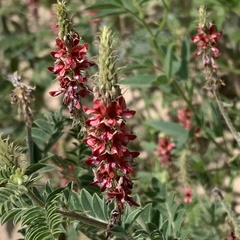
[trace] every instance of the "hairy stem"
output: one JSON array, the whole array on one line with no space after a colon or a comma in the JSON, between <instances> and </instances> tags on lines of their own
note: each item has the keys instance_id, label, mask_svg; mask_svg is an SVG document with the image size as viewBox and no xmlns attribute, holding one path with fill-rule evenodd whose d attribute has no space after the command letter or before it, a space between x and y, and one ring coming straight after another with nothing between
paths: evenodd
<instances>
[{"instance_id":1,"label":"hairy stem","mask_svg":"<svg viewBox=\"0 0 240 240\"><path fill-rule=\"evenodd\" d=\"M29 162L30 164L34 164L34 160L33 149L33 144L32 135L31 126L27 124L26 128L27 130L27 140L28 152Z\"/></svg>"},{"instance_id":2,"label":"hairy stem","mask_svg":"<svg viewBox=\"0 0 240 240\"><path fill-rule=\"evenodd\" d=\"M216 89L214 92L213 90L213 93L215 97L220 111L225 121L233 136L237 142L240 147L240 136L239 134L233 125L232 122L229 117L227 113L224 108L223 104L217 91Z\"/></svg>"},{"instance_id":3,"label":"hairy stem","mask_svg":"<svg viewBox=\"0 0 240 240\"><path fill-rule=\"evenodd\" d=\"M56 211L64 216L69 217L73 219L77 220L83 223L93 226L104 229L107 229L108 225L108 223L106 223L93 219L77 213L76 212L60 210L58 210Z\"/></svg>"},{"instance_id":4,"label":"hairy stem","mask_svg":"<svg viewBox=\"0 0 240 240\"><path fill-rule=\"evenodd\" d=\"M235 214L230 208L225 201L223 196L221 192L218 188L214 188L212 191L218 198L221 203L222 206L225 211L226 212L234 227L235 233L237 237L240 237L240 223L236 217Z\"/></svg>"}]
</instances>

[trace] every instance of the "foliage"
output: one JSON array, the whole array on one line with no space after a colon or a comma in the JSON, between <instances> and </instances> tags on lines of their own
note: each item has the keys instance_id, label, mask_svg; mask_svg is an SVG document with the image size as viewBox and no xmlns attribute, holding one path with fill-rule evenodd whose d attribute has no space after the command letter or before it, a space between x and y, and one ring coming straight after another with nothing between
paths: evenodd
<instances>
[{"instance_id":1,"label":"foliage","mask_svg":"<svg viewBox=\"0 0 240 240\"><path fill-rule=\"evenodd\" d=\"M98 46L94 43L104 25L108 26L114 34L116 49L110 53L118 55L117 62L111 54L114 63L106 62L109 78L116 78L116 73L120 78L119 85L130 109L134 109L137 113L129 122L131 129L138 138L129 144L131 150L141 154L134 162L134 182L131 196L138 206L130 206L124 203L124 211L116 213L116 206L103 191L92 183L97 181L97 166L93 167L84 163L92 154L94 146L88 147L84 138L88 130L79 119L69 117L68 109L61 104L62 97L49 98L49 93L53 89L60 91L64 88L55 85L62 81L52 81L54 75L46 69L55 62L50 55L54 48L54 41L57 36L55 5L57 1L20 1L12 0L0 2L0 32L1 54L0 93L0 221L2 225L12 221L20 230L21 237L27 240L48 239L72 239L82 234L86 235L89 239L132 239L167 240L180 239L215 240L226 239L233 234L240 238L240 229L237 197L238 193L239 157L239 125L239 71L240 39L237 29L240 22L240 2L236 0L223 1L191 0L184 1L172 0L135 0L131 1L119 0L80 1L75 0L67 1L67 5L74 28L82 38L80 42L88 43L88 60L97 63ZM204 88L209 68L206 60L193 56L203 46L192 43L191 39L198 41L199 14L198 9L203 3L208 10L207 21L215 24L219 34L218 44L219 56L215 60L219 68L213 71L212 77L225 84L208 90ZM29 126L17 116L17 104L11 104L9 99L14 87L10 81L6 81L13 72L18 72L23 82L36 87L33 116L33 124ZM99 66L93 66L84 76L89 79L89 92L96 90ZM91 109L94 95L85 97L82 104ZM211 193L216 186L221 190Z\"/></svg>"}]
</instances>

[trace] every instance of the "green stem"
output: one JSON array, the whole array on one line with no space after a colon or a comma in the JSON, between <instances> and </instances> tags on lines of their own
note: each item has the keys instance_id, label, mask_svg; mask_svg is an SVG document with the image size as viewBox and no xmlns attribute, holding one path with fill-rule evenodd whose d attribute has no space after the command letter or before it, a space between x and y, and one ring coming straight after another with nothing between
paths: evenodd
<instances>
[{"instance_id":1,"label":"green stem","mask_svg":"<svg viewBox=\"0 0 240 240\"><path fill-rule=\"evenodd\" d=\"M213 93L215 97L220 111L225 121L233 136L237 142L240 147L240 136L239 134L233 125L232 122L228 116L227 113L224 108L223 104L217 91L216 89L214 92L213 90Z\"/></svg>"},{"instance_id":2,"label":"green stem","mask_svg":"<svg viewBox=\"0 0 240 240\"><path fill-rule=\"evenodd\" d=\"M223 196L221 192L218 188L214 188L212 191L218 198L221 203L222 206L225 211L230 219L234 227L235 233L237 237L240 237L240 224L238 220L235 215L235 214L230 208L225 201Z\"/></svg>"},{"instance_id":3,"label":"green stem","mask_svg":"<svg viewBox=\"0 0 240 240\"><path fill-rule=\"evenodd\" d=\"M85 216L77 213L76 212L60 210L58 210L56 211L66 217L70 217L71 218L79 221L86 224L100 228L105 229L107 229L108 225L108 223L101 222L99 221Z\"/></svg>"},{"instance_id":4,"label":"green stem","mask_svg":"<svg viewBox=\"0 0 240 240\"><path fill-rule=\"evenodd\" d=\"M205 129L205 133L206 133L208 138L213 142L218 149L225 153L230 157L232 157L232 155L228 149L224 149L221 144L217 143L213 137L212 138L211 134L209 134Z\"/></svg>"},{"instance_id":5,"label":"green stem","mask_svg":"<svg viewBox=\"0 0 240 240\"><path fill-rule=\"evenodd\" d=\"M28 191L27 194L35 203L41 207L44 207L45 205L45 203L40 200L34 195L29 187L27 187Z\"/></svg>"},{"instance_id":6,"label":"green stem","mask_svg":"<svg viewBox=\"0 0 240 240\"><path fill-rule=\"evenodd\" d=\"M31 126L27 124L26 129L27 127L27 140L28 152L29 162L30 164L34 164L34 160L33 149L33 144L32 135Z\"/></svg>"},{"instance_id":7,"label":"green stem","mask_svg":"<svg viewBox=\"0 0 240 240\"><path fill-rule=\"evenodd\" d=\"M163 18L161 24L160 24L158 29L155 35L155 37L157 37L163 28L166 22L170 7L171 3L171 0L169 0L168 7L164 0L163 1L163 2L165 9Z\"/></svg>"},{"instance_id":8,"label":"green stem","mask_svg":"<svg viewBox=\"0 0 240 240\"><path fill-rule=\"evenodd\" d=\"M174 79L172 83L173 83L174 86L179 93L183 99L187 104L190 110L194 113L193 105L192 105L191 101L189 101L187 97L185 95L178 83L178 82Z\"/></svg>"}]
</instances>

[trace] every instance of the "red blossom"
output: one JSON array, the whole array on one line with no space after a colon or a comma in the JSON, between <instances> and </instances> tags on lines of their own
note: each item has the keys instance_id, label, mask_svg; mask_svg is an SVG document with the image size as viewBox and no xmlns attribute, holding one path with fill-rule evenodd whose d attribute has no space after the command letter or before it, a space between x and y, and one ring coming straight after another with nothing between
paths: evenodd
<instances>
[{"instance_id":1,"label":"red blossom","mask_svg":"<svg viewBox=\"0 0 240 240\"><path fill-rule=\"evenodd\" d=\"M158 148L154 151L156 151L156 155L159 157L161 164L165 164L167 163L172 164L172 156L173 158L172 150L174 149L175 145L175 144L170 142L169 140L170 139L166 137L161 139L158 142Z\"/></svg>"},{"instance_id":2,"label":"red blossom","mask_svg":"<svg viewBox=\"0 0 240 240\"><path fill-rule=\"evenodd\" d=\"M197 27L198 35L194 37L191 37L191 39L194 43L198 42L197 46L198 48L198 52L193 55L198 56L204 53L203 62L205 67L210 65L214 68L218 68L218 67L214 59L218 58L219 56L219 51L216 47L216 46L218 42L218 38L222 36L222 32L213 33L215 32L215 27L216 26L211 23L210 22L208 26L201 27Z\"/></svg>"},{"instance_id":3,"label":"red blossom","mask_svg":"<svg viewBox=\"0 0 240 240\"><path fill-rule=\"evenodd\" d=\"M128 110L123 96L119 96L117 99L113 100L109 103L105 103L102 99L95 99L94 101L93 108L85 107L83 109L87 115L92 115L86 122L88 129L84 142L91 148L92 154L94 156L88 158L85 163L89 165L94 165L94 176L95 174L93 185L97 185L100 187L102 192L106 190L108 200L111 201L115 199L118 205L119 209L123 210L125 201L131 205L139 205L129 196L131 193L132 181L128 175L135 173L131 165L132 160L138 156L139 152L132 152L128 150L127 146L130 141L137 137L131 133L126 123L126 119L134 115L135 111Z\"/></svg>"},{"instance_id":4,"label":"red blossom","mask_svg":"<svg viewBox=\"0 0 240 240\"><path fill-rule=\"evenodd\" d=\"M83 75L83 71L90 67L94 65L94 63L88 60L87 57L88 44L79 44L80 40L80 37L78 33L74 32L66 41L64 41L58 37L56 40L56 51L51 51L51 56L56 59L53 67L48 67L48 69L56 75L60 85L59 89L55 91L51 91L49 95L55 96L64 93L64 102L69 109L70 113L74 113L75 110L79 110L81 107L81 98L88 94L89 90L85 83L86 83L87 79L87 74Z\"/></svg>"},{"instance_id":5,"label":"red blossom","mask_svg":"<svg viewBox=\"0 0 240 240\"><path fill-rule=\"evenodd\" d=\"M192 190L190 188L186 188L184 192L185 196L184 201L186 203L191 203L192 201Z\"/></svg>"}]
</instances>

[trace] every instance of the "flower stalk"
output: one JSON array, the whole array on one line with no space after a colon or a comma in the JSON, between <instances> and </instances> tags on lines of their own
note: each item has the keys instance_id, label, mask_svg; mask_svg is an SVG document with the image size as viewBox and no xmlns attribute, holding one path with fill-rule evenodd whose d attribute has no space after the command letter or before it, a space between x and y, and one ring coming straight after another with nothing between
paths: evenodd
<instances>
[{"instance_id":1,"label":"flower stalk","mask_svg":"<svg viewBox=\"0 0 240 240\"><path fill-rule=\"evenodd\" d=\"M31 130L33 122L33 114L32 103L34 100L33 94L32 93L35 89L35 87L32 87L25 84L20 81L21 77L16 73L8 76L8 80L12 83L15 88L12 93L11 96L11 104L16 104L18 107L18 114L21 119L26 123L27 138L28 156L30 164L34 163L33 145L32 134L32 130Z\"/></svg>"}]
</instances>

